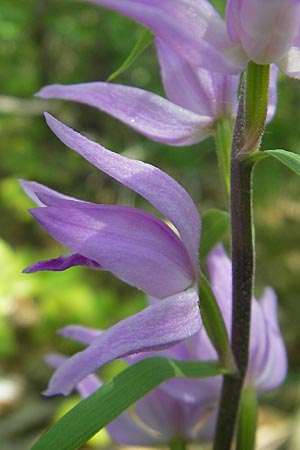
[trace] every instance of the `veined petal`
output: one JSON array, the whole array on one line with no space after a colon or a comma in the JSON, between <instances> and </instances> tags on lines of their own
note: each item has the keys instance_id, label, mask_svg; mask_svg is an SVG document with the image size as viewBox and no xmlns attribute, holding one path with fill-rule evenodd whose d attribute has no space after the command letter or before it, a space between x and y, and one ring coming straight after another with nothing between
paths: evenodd
<instances>
[{"instance_id":1,"label":"veined petal","mask_svg":"<svg viewBox=\"0 0 300 450\"><path fill-rule=\"evenodd\" d=\"M157 37L161 38L164 42L192 64L203 67L210 70L232 73L238 73L241 68L229 62L224 56L222 52L231 48L232 44L227 35L225 25L223 21L214 8L205 0L137 0L85 0L116 11L127 16L151 29Z\"/></svg>"},{"instance_id":2,"label":"veined petal","mask_svg":"<svg viewBox=\"0 0 300 450\"><path fill-rule=\"evenodd\" d=\"M211 118L207 116L197 114L176 105L164 98L138 88L110 83L100 82L87 83L71 85L52 85L42 88L36 95L42 98L57 98L74 101L92 106L113 116L120 120L138 132L156 141L176 146L189 145L198 142L211 134Z\"/></svg>"},{"instance_id":3,"label":"veined petal","mask_svg":"<svg viewBox=\"0 0 300 450\"><path fill-rule=\"evenodd\" d=\"M159 387L150 392L136 404L136 411L141 421L162 437L161 442L169 443L175 436L189 439L192 437L190 433L193 426L195 421L199 420L205 416L205 404L202 403L200 408L198 408L197 417L194 417L195 407L194 405L181 402L170 396L159 386Z\"/></svg>"},{"instance_id":4,"label":"veined petal","mask_svg":"<svg viewBox=\"0 0 300 450\"><path fill-rule=\"evenodd\" d=\"M106 427L106 428L113 440L122 445L148 447L155 446L165 441L164 436L161 436L156 433L152 432L148 427L139 420L135 421L134 416L129 413L124 412L109 424Z\"/></svg>"},{"instance_id":5,"label":"veined petal","mask_svg":"<svg viewBox=\"0 0 300 450\"><path fill-rule=\"evenodd\" d=\"M185 290L193 284L194 279L193 268L182 242L172 230L158 218L151 214L134 208L111 205L99 205L82 202L75 202L51 198L56 206L53 206L31 210L32 214L51 236L70 250L98 263L103 269L108 270L124 281L158 298L163 298Z\"/></svg>"},{"instance_id":6,"label":"veined petal","mask_svg":"<svg viewBox=\"0 0 300 450\"><path fill-rule=\"evenodd\" d=\"M59 367L51 379L46 395L52 395L60 393L68 395L77 384L88 375L107 363L120 357L144 351L150 351L171 346L182 340L195 334L201 327L200 315L198 305L198 289L194 287L186 291L163 300L155 305L150 306L138 313L123 320L104 332L86 349L76 354Z\"/></svg>"},{"instance_id":7,"label":"veined petal","mask_svg":"<svg viewBox=\"0 0 300 450\"><path fill-rule=\"evenodd\" d=\"M175 180L159 169L153 166L137 160L133 160L112 152L82 136L50 115L46 113L46 119L49 126L52 130L63 143L78 153L101 170L115 179L144 197L146 199L171 222L172 222L179 232L192 262L196 274L198 263L198 252L201 226L198 211L190 196Z\"/></svg>"},{"instance_id":8,"label":"veined petal","mask_svg":"<svg viewBox=\"0 0 300 450\"><path fill-rule=\"evenodd\" d=\"M95 391L102 386L101 380L94 374L90 374L80 382L76 387L76 389L82 398L85 398L91 395ZM63 363L67 361L67 357L61 354L57 354L48 354L45 358L45 362L50 366L54 368L60 367Z\"/></svg>"},{"instance_id":9,"label":"veined petal","mask_svg":"<svg viewBox=\"0 0 300 450\"><path fill-rule=\"evenodd\" d=\"M42 261L32 264L24 269L22 273L31 273L48 270L51 271L63 271L69 268L76 266L83 266L88 267L94 269L101 269L101 266L96 262L77 253L73 254L68 253L60 256L60 257L48 260Z\"/></svg>"},{"instance_id":10,"label":"veined petal","mask_svg":"<svg viewBox=\"0 0 300 450\"><path fill-rule=\"evenodd\" d=\"M63 336L86 345L90 345L96 338L102 334L102 331L97 329L90 328L78 325L69 325L59 330L58 333Z\"/></svg>"},{"instance_id":11,"label":"veined petal","mask_svg":"<svg viewBox=\"0 0 300 450\"><path fill-rule=\"evenodd\" d=\"M198 114L204 114L211 117L213 123L219 115L233 115L236 109L237 103L237 93L239 82L239 76L229 75L223 74L218 72L208 71L202 68L195 67L182 58L161 40L156 39L156 42L161 69L164 87L168 97L175 103L193 111Z\"/></svg>"},{"instance_id":12,"label":"veined petal","mask_svg":"<svg viewBox=\"0 0 300 450\"><path fill-rule=\"evenodd\" d=\"M190 64L177 53L168 46L160 39L156 39L156 44L164 89L169 99L175 103L198 114L205 114L213 119L213 113L211 109L209 94L202 86L197 75L196 67Z\"/></svg>"}]
</instances>

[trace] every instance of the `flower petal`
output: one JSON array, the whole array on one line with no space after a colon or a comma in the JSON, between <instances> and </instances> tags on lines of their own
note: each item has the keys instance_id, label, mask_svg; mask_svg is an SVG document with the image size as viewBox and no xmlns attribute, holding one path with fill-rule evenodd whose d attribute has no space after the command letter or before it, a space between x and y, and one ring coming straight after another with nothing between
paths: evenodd
<instances>
[{"instance_id":1,"label":"flower petal","mask_svg":"<svg viewBox=\"0 0 300 450\"><path fill-rule=\"evenodd\" d=\"M76 389L82 398L85 398L91 395L95 391L102 386L101 380L94 374L90 374L80 382L76 387ZM63 363L67 361L68 358L66 356L59 354L48 354L45 358L45 362L50 366L54 368L60 367Z\"/></svg>"},{"instance_id":2,"label":"flower petal","mask_svg":"<svg viewBox=\"0 0 300 450\"><path fill-rule=\"evenodd\" d=\"M241 68L232 64L223 56L222 52L232 48L232 44L227 35L225 24L214 8L205 0L144 0L140 1L132 0L86 0L88 1L119 12L127 16L151 29L157 37L161 38L164 42L192 64L203 67L210 70L232 73L237 73Z\"/></svg>"},{"instance_id":3,"label":"flower petal","mask_svg":"<svg viewBox=\"0 0 300 450\"><path fill-rule=\"evenodd\" d=\"M194 403L200 403L203 405L216 400L220 392L222 381L221 377L213 377L215 378L196 379L176 378L166 381L159 387L173 398L187 403L190 405ZM211 360L217 360L217 354L210 341L203 326L199 331L190 338L179 343L170 348L153 352L141 353L127 357L126 360L129 364L136 362L148 356L158 356L170 358L178 360L196 360L200 361Z\"/></svg>"},{"instance_id":4,"label":"flower petal","mask_svg":"<svg viewBox=\"0 0 300 450\"><path fill-rule=\"evenodd\" d=\"M156 42L165 91L169 99L175 103L193 111L198 114L204 114L211 117L214 122L219 115L233 115L236 109L237 103L237 91L239 83L239 76L228 75L210 71L196 67L190 64L179 55L166 45L163 41L156 39Z\"/></svg>"},{"instance_id":5,"label":"flower petal","mask_svg":"<svg viewBox=\"0 0 300 450\"><path fill-rule=\"evenodd\" d=\"M55 373L50 381L46 396L61 393L67 396L77 384L88 375L109 362L116 359L127 355L149 350L150 351L171 346L184 339L193 335L200 329L201 323L198 305L198 294L195 286L187 291L168 298L152 306L148 307L140 312L121 321L97 337L88 348L67 360Z\"/></svg>"},{"instance_id":6,"label":"flower petal","mask_svg":"<svg viewBox=\"0 0 300 450\"><path fill-rule=\"evenodd\" d=\"M102 334L102 331L97 329L90 328L78 325L69 325L58 331L59 334L63 336L68 338L86 345L90 345L96 338Z\"/></svg>"},{"instance_id":7,"label":"flower petal","mask_svg":"<svg viewBox=\"0 0 300 450\"><path fill-rule=\"evenodd\" d=\"M176 105L164 98L138 88L121 85L102 82L87 83L71 85L52 85L42 88L36 95L42 98L57 98L74 101L92 106L113 116L125 123L138 132L156 141L161 142L175 146L188 145L198 142L211 134L211 118L206 116L201 116Z\"/></svg>"},{"instance_id":8,"label":"flower petal","mask_svg":"<svg viewBox=\"0 0 300 450\"><path fill-rule=\"evenodd\" d=\"M24 269L22 273L32 273L40 271L47 271L45 270L54 271L63 271L72 267L77 266L83 266L88 267L94 269L99 269L102 267L98 263L77 253L73 254L68 253L60 256L60 257L48 260L42 261L32 264Z\"/></svg>"},{"instance_id":9,"label":"flower petal","mask_svg":"<svg viewBox=\"0 0 300 450\"><path fill-rule=\"evenodd\" d=\"M207 255L207 263L210 283L224 319L227 329L230 333L231 328L232 304L232 265L230 260L221 244L219 244Z\"/></svg>"},{"instance_id":10,"label":"flower petal","mask_svg":"<svg viewBox=\"0 0 300 450\"><path fill-rule=\"evenodd\" d=\"M64 144L77 152L98 168L115 179L144 197L146 199L171 222L172 222L179 232L193 264L196 272L198 264L198 253L200 234L200 218L196 207L188 193L172 178L157 168L153 166L137 160L133 160L112 152L82 136L47 113L46 118L48 124L51 129Z\"/></svg>"},{"instance_id":11,"label":"flower petal","mask_svg":"<svg viewBox=\"0 0 300 450\"><path fill-rule=\"evenodd\" d=\"M229 0L227 3L227 13L226 17L228 33L235 42L240 41L247 54L249 59L259 64L270 64L278 61L289 51L299 31L300 19L300 2L276 0L271 1L251 0Z\"/></svg>"},{"instance_id":12,"label":"flower petal","mask_svg":"<svg viewBox=\"0 0 300 450\"><path fill-rule=\"evenodd\" d=\"M44 194L50 197L59 198L67 200L77 201L81 201L77 199L60 193L48 187L36 182L24 180L25 179L19 179L19 183L21 186L24 192L35 202L37 206L45 206L45 205L41 200L39 196L39 194Z\"/></svg>"},{"instance_id":13,"label":"flower petal","mask_svg":"<svg viewBox=\"0 0 300 450\"><path fill-rule=\"evenodd\" d=\"M134 208L111 205L99 205L82 202L75 202L50 198L47 203L52 200L56 206L45 207L31 210L32 214L52 237L75 253L95 262L104 269L109 271L122 280L158 298L163 298L185 290L193 284L194 277L193 268L181 240L170 228L154 215Z\"/></svg>"},{"instance_id":14,"label":"flower petal","mask_svg":"<svg viewBox=\"0 0 300 450\"><path fill-rule=\"evenodd\" d=\"M277 299L274 291L270 288L266 288L263 294L262 299L258 304L259 310L265 331L264 336L260 333L259 338L259 342L256 342L256 347L260 346L264 351L257 355L254 362L250 357L249 372L251 375L251 369L256 369L255 380L254 382L257 390L264 392L276 388L284 381L287 371L287 358L285 346L278 326L277 307ZM257 318L258 314L255 315L255 310L254 308L253 320L252 324L251 337L254 342L258 340L258 333L256 327Z\"/></svg>"}]
</instances>

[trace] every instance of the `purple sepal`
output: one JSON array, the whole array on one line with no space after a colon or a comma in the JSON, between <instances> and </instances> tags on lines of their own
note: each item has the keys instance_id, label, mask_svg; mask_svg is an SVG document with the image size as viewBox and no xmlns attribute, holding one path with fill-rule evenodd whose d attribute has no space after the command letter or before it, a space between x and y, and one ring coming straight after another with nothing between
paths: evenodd
<instances>
[{"instance_id":1,"label":"purple sepal","mask_svg":"<svg viewBox=\"0 0 300 450\"><path fill-rule=\"evenodd\" d=\"M79 254L64 254L57 258L52 259L38 262L31 265L27 267L23 270L23 273L32 273L40 271L63 271L71 267L78 266L83 266L88 267L94 269L101 269L101 266L96 262Z\"/></svg>"}]
</instances>

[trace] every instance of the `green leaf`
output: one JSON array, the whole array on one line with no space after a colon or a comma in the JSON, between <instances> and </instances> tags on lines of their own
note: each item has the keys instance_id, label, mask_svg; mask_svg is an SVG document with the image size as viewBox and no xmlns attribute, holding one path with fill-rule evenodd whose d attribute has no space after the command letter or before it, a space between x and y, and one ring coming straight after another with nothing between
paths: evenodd
<instances>
[{"instance_id":1,"label":"green leaf","mask_svg":"<svg viewBox=\"0 0 300 450\"><path fill-rule=\"evenodd\" d=\"M208 281L202 273L199 282L199 303L201 315L205 329L218 354L221 364L233 373L236 369L236 367L225 323L220 309L211 287Z\"/></svg>"},{"instance_id":2,"label":"green leaf","mask_svg":"<svg viewBox=\"0 0 300 450\"><path fill-rule=\"evenodd\" d=\"M144 29L141 35L131 52L122 65L114 72L110 75L107 81L111 81L118 77L121 74L130 67L133 63L144 51L150 44L153 40L154 39L154 35L148 29Z\"/></svg>"},{"instance_id":3,"label":"green leaf","mask_svg":"<svg viewBox=\"0 0 300 450\"><path fill-rule=\"evenodd\" d=\"M239 421L238 425L237 442L236 450L253 450L255 447L255 441L257 422L258 409L257 398L255 390L253 387L248 387L243 391L241 400Z\"/></svg>"},{"instance_id":4,"label":"green leaf","mask_svg":"<svg viewBox=\"0 0 300 450\"><path fill-rule=\"evenodd\" d=\"M289 151L278 149L274 150L267 150L263 152L268 154L272 156L278 160L293 171L298 175L300 175L300 154L297 154Z\"/></svg>"},{"instance_id":5,"label":"green leaf","mask_svg":"<svg viewBox=\"0 0 300 450\"><path fill-rule=\"evenodd\" d=\"M124 370L96 391L90 396L79 403L55 424L34 444L31 450L76 450L95 434L147 393L161 383L173 377L189 377L194 378L209 377L227 373L217 361L179 361L156 357L152 357L140 361Z\"/></svg>"},{"instance_id":6,"label":"green leaf","mask_svg":"<svg viewBox=\"0 0 300 450\"><path fill-rule=\"evenodd\" d=\"M205 212L202 216L202 230L200 248L200 258L204 258L211 249L221 240L228 229L230 225L230 215L227 211L223 211L218 209L210 209Z\"/></svg>"}]
</instances>

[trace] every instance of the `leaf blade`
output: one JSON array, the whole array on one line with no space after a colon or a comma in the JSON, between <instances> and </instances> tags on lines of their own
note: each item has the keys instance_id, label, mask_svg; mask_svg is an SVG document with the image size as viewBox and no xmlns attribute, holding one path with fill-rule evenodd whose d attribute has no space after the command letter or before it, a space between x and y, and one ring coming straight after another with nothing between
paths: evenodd
<instances>
[{"instance_id":1,"label":"leaf blade","mask_svg":"<svg viewBox=\"0 0 300 450\"><path fill-rule=\"evenodd\" d=\"M153 40L154 36L150 30L146 29L144 29L135 45L130 53L126 59L117 70L112 73L108 78L107 80L108 82L112 81L120 75L130 67L134 62L144 51L150 44Z\"/></svg>"},{"instance_id":2,"label":"leaf blade","mask_svg":"<svg viewBox=\"0 0 300 450\"><path fill-rule=\"evenodd\" d=\"M64 450L73 450L77 449L96 433L152 389L164 381L174 377L190 377L195 378L221 375L227 372L215 361L177 361L164 358L155 357L142 360L125 369L111 380L78 404L49 429L33 446L31 450L57 449Z\"/></svg>"},{"instance_id":3,"label":"leaf blade","mask_svg":"<svg viewBox=\"0 0 300 450\"><path fill-rule=\"evenodd\" d=\"M263 152L268 154L278 160L293 171L298 175L300 175L300 154L294 153L293 152L280 149L275 149L277 150L267 150Z\"/></svg>"}]
</instances>

